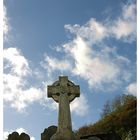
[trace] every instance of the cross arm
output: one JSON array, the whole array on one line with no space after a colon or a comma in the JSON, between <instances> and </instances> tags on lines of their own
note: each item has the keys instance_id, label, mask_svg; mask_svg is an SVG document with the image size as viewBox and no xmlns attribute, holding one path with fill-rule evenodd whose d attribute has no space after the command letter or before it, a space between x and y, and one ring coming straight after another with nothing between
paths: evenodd
<instances>
[{"instance_id":1,"label":"cross arm","mask_svg":"<svg viewBox=\"0 0 140 140\"><path fill-rule=\"evenodd\" d=\"M56 86L48 86L47 88L48 92L48 96L49 98L53 96L51 95L57 95L60 91L60 87Z\"/></svg>"},{"instance_id":2,"label":"cross arm","mask_svg":"<svg viewBox=\"0 0 140 140\"><path fill-rule=\"evenodd\" d=\"M54 95L58 95L59 97L59 94L63 93L67 93L70 97L70 95L74 95L75 97L79 97L80 95L80 89L79 85L76 85L72 86L48 86L48 97L52 97Z\"/></svg>"}]
</instances>

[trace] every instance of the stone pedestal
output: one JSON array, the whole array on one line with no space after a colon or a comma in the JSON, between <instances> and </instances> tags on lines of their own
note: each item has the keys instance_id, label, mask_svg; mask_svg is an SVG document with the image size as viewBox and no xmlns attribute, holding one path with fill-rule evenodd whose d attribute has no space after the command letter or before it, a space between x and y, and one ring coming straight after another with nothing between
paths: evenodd
<instances>
[{"instance_id":1,"label":"stone pedestal","mask_svg":"<svg viewBox=\"0 0 140 140\"><path fill-rule=\"evenodd\" d=\"M62 132L61 130L59 133L59 131L54 134L51 138L50 140L79 140L73 132L69 130L65 130L65 131Z\"/></svg>"}]
</instances>

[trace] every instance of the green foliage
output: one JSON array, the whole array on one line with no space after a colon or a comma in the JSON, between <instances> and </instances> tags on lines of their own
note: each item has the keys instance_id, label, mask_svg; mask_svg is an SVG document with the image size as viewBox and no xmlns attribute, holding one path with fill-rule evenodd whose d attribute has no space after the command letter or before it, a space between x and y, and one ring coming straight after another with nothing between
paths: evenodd
<instances>
[{"instance_id":1,"label":"green foliage","mask_svg":"<svg viewBox=\"0 0 140 140\"><path fill-rule=\"evenodd\" d=\"M127 134L125 138L125 140L136 140L136 136L131 129Z\"/></svg>"},{"instance_id":2,"label":"green foliage","mask_svg":"<svg viewBox=\"0 0 140 140\"><path fill-rule=\"evenodd\" d=\"M123 140L132 140L136 138L136 111L136 97L129 95L124 95L120 97L118 97L112 101L113 108L112 109L112 110L102 117L101 118L99 121L94 124L89 124L91 125L81 127L77 132L77 133L79 136L83 136L92 134L107 133L113 131L114 131L120 135ZM107 105L109 103L108 101ZM131 138L133 139L128 139ZM116 103L116 107L115 105ZM103 110L104 112L104 109Z\"/></svg>"}]
</instances>

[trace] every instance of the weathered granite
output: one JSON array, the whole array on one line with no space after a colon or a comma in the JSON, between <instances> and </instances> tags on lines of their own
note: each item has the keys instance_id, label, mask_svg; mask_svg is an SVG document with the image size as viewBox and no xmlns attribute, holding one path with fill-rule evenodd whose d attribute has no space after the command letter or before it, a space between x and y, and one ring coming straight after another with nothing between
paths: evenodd
<instances>
[{"instance_id":1,"label":"weathered granite","mask_svg":"<svg viewBox=\"0 0 140 140\"><path fill-rule=\"evenodd\" d=\"M19 140L30 140L30 139L29 135L25 133L21 133L19 137Z\"/></svg>"},{"instance_id":2,"label":"weathered granite","mask_svg":"<svg viewBox=\"0 0 140 140\"><path fill-rule=\"evenodd\" d=\"M71 116L70 113L70 105L69 107L70 102L72 102L75 98L80 96L80 89L79 85L76 85L70 81L69 81L67 76L60 76L58 81L57 81L52 84L54 85L48 86L48 95L49 99L50 97L54 99L55 101L59 103L59 109L58 122L58 126L57 131L51 138L51 140L74 140L78 139L72 130Z\"/></svg>"},{"instance_id":3,"label":"weathered granite","mask_svg":"<svg viewBox=\"0 0 140 140\"><path fill-rule=\"evenodd\" d=\"M55 134L57 130L57 126L51 126L49 127L43 130L45 131L42 133L41 134L41 140L50 140L50 138L51 138L53 134Z\"/></svg>"},{"instance_id":4,"label":"weathered granite","mask_svg":"<svg viewBox=\"0 0 140 140\"><path fill-rule=\"evenodd\" d=\"M19 140L19 136L18 132L14 132L8 135L8 140Z\"/></svg>"},{"instance_id":5,"label":"weathered granite","mask_svg":"<svg viewBox=\"0 0 140 140\"><path fill-rule=\"evenodd\" d=\"M8 140L30 140L29 134L28 136L26 133L21 133L20 136L18 132L13 132L13 133L8 135Z\"/></svg>"}]
</instances>

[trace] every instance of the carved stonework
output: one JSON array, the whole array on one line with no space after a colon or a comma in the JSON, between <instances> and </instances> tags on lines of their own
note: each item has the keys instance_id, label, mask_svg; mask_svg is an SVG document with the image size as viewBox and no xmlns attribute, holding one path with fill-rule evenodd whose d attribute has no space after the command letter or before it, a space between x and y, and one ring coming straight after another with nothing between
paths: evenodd
<instances>
[{"instance_id":1,"label":"carved stonework","mask_svg":"<svg viewBox=\"0 0 140 140\"><path fill-rule=\"evenodd\" d=\"M76 140L77 138L73 132L72 129L71 117L70 112L70 105L69 107L70 102L72 102L75 98L80 96L80 89L79 85L75 85L73 82L69 81L67 76L60 76L58 81L54 82L51 86L48 86L48 96L49 98L53 98L58 104L59 102L59 109L58 122L58 126L57 131L51 138L51 140Z\"/></svg>"}]
</instances>

